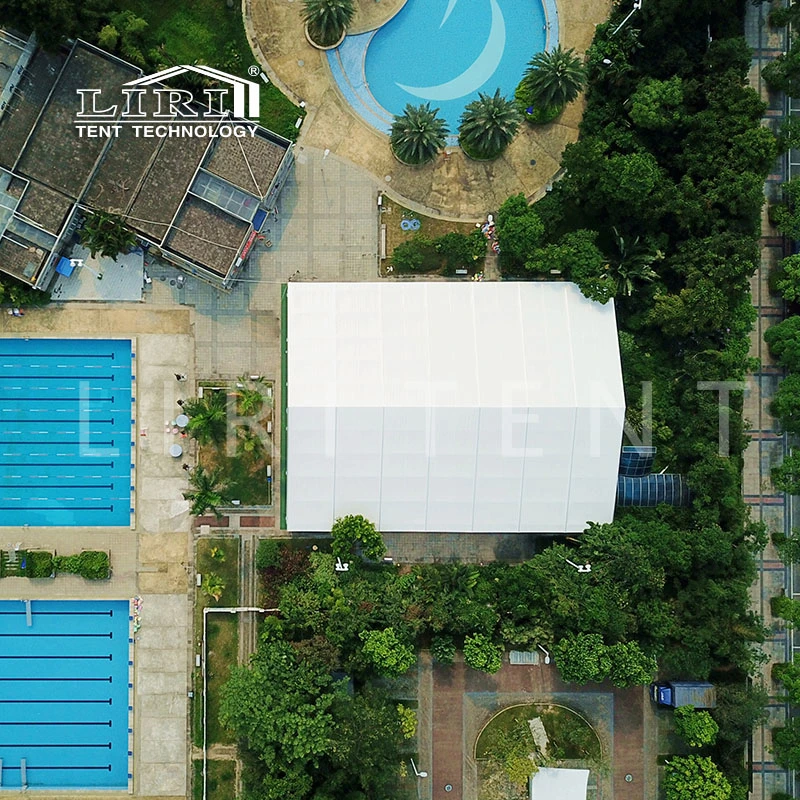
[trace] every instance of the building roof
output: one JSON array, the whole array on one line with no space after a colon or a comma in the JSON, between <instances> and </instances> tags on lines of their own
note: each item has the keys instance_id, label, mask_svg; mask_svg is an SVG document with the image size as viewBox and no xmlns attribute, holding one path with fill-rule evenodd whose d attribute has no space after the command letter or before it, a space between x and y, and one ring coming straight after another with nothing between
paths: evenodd
<instances>
[{"instance_id":1,"label":"building roof","mask_svg":"<svg viewBox=\"0 0 800 800\"><path fill-rule=\"evenodd\" d=\"M509 531L556 532L582 531L588 521L607 522L612 520L625 406L614 307L587 301L574 285L565 283L293 283L288 286L287 354L287 527L292 530L329 530L336 516L364 513L386 531Z\"/></svg>"},{"instance_id":2,"label":"building roof","mask_svg":"<svg viewBox=\"0 0 800 800\"><path fill-rule=\"evenodd\" d=\"M530 781L530 800L586 800L589 774L589 770L583 769L562 769L541 767Z\"/></svg>"},{"instance_id":3,"label":"building roof","mask_svg":"<svg viewBox=\"0 0 800 800\"><path fill-rule=\"evenodd\" d=\"M75 126L81 101L76 89L100 89L102 104L117 104L120 114L124 104L120 89L142 71L79 40L68 53L47 54L10 38L7 50L30 59L21 75L11 64L0 63L0 91L10 98L0 109L0 165L29 183L18 214L57 235L76 204L123 215L132 228L166 252L225 278L241 261L239 253L247 242L258 206L270 192L291 142L249 122L245 123L255 135L217 139L205 136L157 139L136 135L132 125L120 124L115 138L79 136ZM192 192L193 183L201 170L207 179L203 192ZM212 118L208 125L215 130L237 120ZM156 98L151 92L143 99L143 111L152 111ZM25 279L33 284L36 275ZM13 185L4 190L13 194ZM203 239L207 246L196 246Z\"/></svg>"}]
</instances>

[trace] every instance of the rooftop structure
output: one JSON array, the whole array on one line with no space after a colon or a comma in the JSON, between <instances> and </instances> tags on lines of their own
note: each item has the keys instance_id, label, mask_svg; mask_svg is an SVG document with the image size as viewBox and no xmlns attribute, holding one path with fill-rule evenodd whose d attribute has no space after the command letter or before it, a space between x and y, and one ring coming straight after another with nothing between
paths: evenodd
<instances>
[{"instance_id":1,"label":"rooftop structure","mask_svg":"<svg viewBox=\"0 0 800 800\"><path fill-rule=\"evenodd\" d=\"M574 285L566 283L449 283L288 284L287 389L286 529L297 531L328 531L336 517L353 513L369 516L383 531L526 532L579 532L591 521L608 523L613 517L625 406L613 303L602 305L585 299Z\"/></svg>"},{"instance_id":2,"label":"rooftop structure","mask_svg":"<svg viewBox=\"0 0 800 800\"><path fill-rule=\"evenodd\" d=\"M0 75L0 269L40 289L48 286L60 253L76 229L82 211L104 211L120 214L143 240L158 248L167 259L199 276L227 286L234 282L288 175L292 161L291 142L249 121L208 116L206 109L193 106L212 135L145 137L122 117L125 104L121 89L141 76L141 70L80 40L68 50L54 55L36 49L33 39L26 42L0 32L0 47L6 55ZM78 90L100 90L101 104L118 106L106 122L117 127L114 135L80 136L76 127L82 102ZM140 105L147 118L157 110L157 92L164 84L148 82ZM233 123L247 127L247 136L222 138ZM165 125L183 121L174 114L164 120Z\"/></svg>"}]
</instances>

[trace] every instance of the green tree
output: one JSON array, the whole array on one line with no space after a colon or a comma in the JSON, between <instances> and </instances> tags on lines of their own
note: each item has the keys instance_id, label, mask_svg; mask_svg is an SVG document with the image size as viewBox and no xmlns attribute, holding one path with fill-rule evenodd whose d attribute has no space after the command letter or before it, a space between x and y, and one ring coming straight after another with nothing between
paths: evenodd
<instances>
[{"instance_id":1,"label":"green tree","mask_svg":"<svg viewBox=\"0 0 800 800\"><path fill-rule=\"evenodd\" d=\"M772 679L782 683L786 691L790 701L796 705L800 701L800 665L790 662L786 663L775 663L772 667Z\"/></svg>"},{"instance_id":2,"label":"green tree","mask_svg":"<svg viewBox=\"0 0 800 800\"><path fill-rule=\"evenodd\" d=\"M638 236L625 238L614 226L613 231L618 255L612 262L612 271L616 286L616 294L630 297L633 293L635 286L640 283L648 283L654 281L658 276L651 266L665 257L662 251L651 247Z\"/></svg>"},{"instance_id":3,"label":"green tree","mask_svg":"<svg viewBox=\"0 0 800 800\"><path fill-rule=\"evenodd\" d=\"M575 55L573 49L563 50L559 44L553 51L537 53L530 61L521 82L523 88L533 105L547 109L561 109L576 98L584 86L586 77L584 68L579 57Z\"/></svg>"},{"instance_id":4,"label":"green tree","mask_svg":"<svg viewBox=\"0 0 800 800\"><path fill-rule=\"evenodd\" d=\"M279 774L283 767L298 764L318 764L321 757L329 750L335 727L331 709L340 692L327 666L310 658L298 659L294 649L289 643L262 639L248 667L231 667L231 677L221 690L220 721L235 732L240 740L262 760L268 769Z\"/></svg>"},{"instance_id":5,"label":"green tree","mask_svg":"<svg viewBox=\"0 0 800 800\"><path fill-rule=\"evenodd\" d=\"M698 748L714 744L720 727L707 710L696 710L691 706L682 706L675 709L674 714L676 732L689 746Z\"/></svg>"},{"instance_id":6,"label":"green tree","mask_svg":"<svg viewBox=\"0 0 800 800\"><path fill-rule=\"evenodd\" d=\"M781 184L782 201L771 205L769 209L769 217L781 233L791 239L800 239L800 176ZM784 263L788 260L784 258Z\"/></svg>"},{"instance_id":7,"label":"green tree","mask_svg":"<svg viewBox=\"0 0 800 800\"><path fill-rule=\"evenodd\" d=\"M776 357L781 366L785 367L791 372L800 372L800 316L790 316L778 324L770 327L764 332L764 338L772 355Z\"/></svg>"},{"instance_id":8,"label":"green tree","mask_svg":"<svg viewBox=\"0 0 800 800\"><path fill-rule=\"evenodd\" d=\"M459 131L459 141L466 154L482 159L493 159L498 157L512 141L519 127L520 117L515 104L502 96L499 87L493 96L479 92L479 98L469 103L461 117Z\"/></svg>"},{"instance_id":9,"label":"green tree","mask_svg":"<svg viewBox=\"0 0 800 800\"><path fill-rule=\"evenodd\" d=\"M779 419L782 427L788 432L794 434L800 434L800 373L787 375L779 384L772 401L771 406L772 413Z\"/></svg>"},{"instance_id":10,"label":"green tree","mask_svg":"<svg viewBox=\"0 0 800 800\"><path fill-rule=\"evenodd\" d=\"M498 210L496 225L497 236L501 248L500 259L503 266L520 266L526 264L529 257L539 246L544 232L544 226L535 210L528 203L523 193L507 198Z\"/></svg>"},{"instance_id":11,"label":"green tree","mask_svg":"<svg viewBox=\"0 0 800 800\"><path fill-rule=\"evenodd\" d=\"M762 70L762 77L769 88L773 91L780 91L792 96L797 96L800 92L800 47L796 39L791 44L787 52L770 61Z\"/></svg>"},{"instance_id":12,"label":"green tree","mask_svg":"<svg viewBox=\"0 0 800 800\"><path fill-rule=\"evenodd\" d=\"M780 265L775 282L775 286L777 290L788 303L797 303L800 299L800 254L795 254L784 258Z\"/></svg>"},{"instance_id":13,"label":"green tree","mask_svg":"<svg viewBox=\"0 0 800 800\"><path fill-rule=\"evenodd\" d=\"M116 261L119 254L127 251L134 247L137 241L135 233L127 227L122 217L118 215L102 211L88 215L84 224L80 231L80 242L87 247L94 258L99 251L101 256L111 258Z\"/></svg>"},{"instance_id":14,"label":"green tree","mask_svg":"<svg viewBox=\"0 0 800 800\"><path fill-rule=\"evenodd\" d=\"M50 0L0 0L0 23L26 33L35 32L40 42L47 50L54 51L65 39L80 36L88 38L99 28L100 19L105 16L112 5L108 0L61 0L57 2Z\"/></svg>"},{"instance_id":15,"label":"green tree","mask_svg":"<svg viewBox=\"0 0 800 800\"><path fill-rule=\"evenodd\" d=\"M391 261L394 269L400 272L423 272L435 270L438 265L434 240L424 234L417 233L412 238L397 245L392 252Z\"/></svg>"},{"instance_id":16,"label":"green tree","mask_svg":"<svg viewBox=\"0 0 800 800\"><path fill-rule=\"evenodd\" d=\"M189 473L190 490L183 493L183 497L191 502L190 513L194 516L199 516L209 510L219 518L221 515L218 509L230 502L229 494L229 488L223 477L221 469L217 468L207 472L200 463Z\"/></svg>"},{"instance_id":17,"label":"green tree","mask_svg":"<svg viewBox=\"0 0 800 800\"><path fill-rule=\"evenodd\" d=\"M650 683L656 675L657 669L657 663L655 658L644 653L637 642L632 641L625 643L618 643L611 646L607 650L611 663L609 678L614 685L623 688L636 685L644 685Z\"/></svg>"},{"instance_id":18,"label":"green tree","mask_svg":"<svg viewBox=\"0 0 800 800\"><path fill-rule=\"evenodd\" d=\"M389 677L396 677L408 671L416 662L416 657L413 646L400 640L392 627L381 630L366 631L359 634L363 644L363 651L366 658L375 668L379 674Z\"/></svg>"},{"instance_id":19,"label":"green tree","mask_svg":"<svg viewBox=\"0 0 800 800\"><path fill-rule=\"evenodd\" d=\"M329 752L329 765L325 765L324 777L314 798L341 798L349 800L372 798L390 798L395 796L398 778L398 765L402 759L400 752L403 745L403 731L396 704L386 692L367 686L351 696L338 698L332 709L334 723Z\"/></svg>"},{"instance_id":20,"label":"green tree","mask_svg":"<svg viewBox=\"0 0 800 800\"><path fill-rule=\"evenodd\" d=\"M784 458L780 465L772 469L771 474L772 481L776 489L794 495L800 494L800 450L793 449Z\"/></svg>"},{"instance_id":21,"label":"green tree","mask_svg":"<svg viewBox=\"0 0 800 800\"><path fill-rule=\"evenodd\" d=\"M666 765L664 783L666 800L720 800L729 800L731 793L731 784L710 758L692 755L688 756L673 756Z\"/></svg>"},{"instance_id":22,"label":"green tree","mask_svg":"<svg viewBox=\"0 0 800 800\"><path fill-rule=\"evenodd\" d=\"M358 544L365 557L371 560L380 560L385 554L386 550L381 535L377 530L374 524L361 515L350 515L336 519L331 531L332 539L332 552L334 556L344 559L351 557L354 545Z\"/></svg>"},{"instance_id":23,"label":"green tree","mask_svg":"<svg viewBox=\"0 0 800 800\"><path fill-rule=\"evenodd\" d=\"M353 0L304 0L303 19L307 25L309 34L312 40L320 46L327 47L333 45L341 38L355 13L355 6Z\"/></svg>"},{"instance_id":24,"label":"green tree","mask_svg":"<svg viewBox=\"0 0 800 800\"><path fill-rule=\"evenodd\" d=\"M491 674L498 672L502 665L502 659L503 649L501 645L496 645L487 635L477 633L465 638L463 651L465 661L471 668Z\"/></svg>"},{"instance_id":25,"label":"green tree","mask_svg":"<svg viewBox=\"0 0 800 800\"><path fill-rule=\"evenodd\" d=\"M431 109L429 103L416 106L407 104L402 114L395 116L391 126L390 143L395 156L403 163L411 165L420 165L433 160L437 153L444 148L449 130L445 121L437 116L439 109Z\"/></svg>"},{"instance_id":26,"label":"green tree","mask_svg":"<svg viewBox=\"0 0 800 800\"><path fill-rule=\"evenodd\" d=\"M644 129L661 131L673 128L684 120L685 112L683 105L684 88L682 79L676 75L667 80L660 80L649 78L642 81L631 98L629 115L634 124Z\"/></svg>"},{"instance_id":27,"label":"green tree","mask_svg":"<svg viewBox=\"0 0 800 800\"><path fill-rule=\"evenodd\" d=\"M784 727L773 729L772 742L772 750L776 763L787 769L796 770L800 767L800 718L795 717L788 720Z\"/></svg>"},{"instance_id":28,"label":"green tree","mask_svg":"<svg viewBox=\"0 0 800 800\"><path fill-rule=\"evenodd\" d=\"M612 661L602 636L594 633L580 633L562 639L556 643L553 654L556 665L563 680L568 683L584 684L591 681L598 682L605 680L608 676L612 667Z\"/></svg>"},{"instance_id":29,"label":"green tree","mask_svg":"<svg viewBox=\"0 0 800 800\"><path fill-rule=\"evenodd\" d=\"M202 397L186 401L183 407L184 412L189 418L187 429L189 435L196 439L200 445L221 444L225 441L227 433L227 394L223 391L214 391L206 390Z\"/></svg>"}]
</instances>

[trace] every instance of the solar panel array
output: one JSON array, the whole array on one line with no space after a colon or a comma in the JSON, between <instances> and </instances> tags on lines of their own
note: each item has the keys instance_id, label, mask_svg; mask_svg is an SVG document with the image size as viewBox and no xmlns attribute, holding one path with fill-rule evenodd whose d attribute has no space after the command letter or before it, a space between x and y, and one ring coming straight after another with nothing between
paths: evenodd
<instances>
[{"instance_id":1,"label":"solar panel array","mask_svg":"<svg viewBox=\"0 0 800 800\"><path fill-rule=\"evenodd\" d=\"M623 507L653 507L664 503L674 506L687 506L691 500L691 494L688 484L682 475L670 474L652 474L642 477L632 477L618 476L616 505Z\"/></svg>"},{"instance_id":2,"label":"solar panel array","mask_svg":"<svg viewBox=\"0 0 800 800\"><path fill-rule=\"evenodd\" d=\"M653 447L647 447L623 446L621 456L619 470L620 475L628 477L640 477L645 476L651 473L654 460L657 450Z\"/></svg>"}]
</instances>

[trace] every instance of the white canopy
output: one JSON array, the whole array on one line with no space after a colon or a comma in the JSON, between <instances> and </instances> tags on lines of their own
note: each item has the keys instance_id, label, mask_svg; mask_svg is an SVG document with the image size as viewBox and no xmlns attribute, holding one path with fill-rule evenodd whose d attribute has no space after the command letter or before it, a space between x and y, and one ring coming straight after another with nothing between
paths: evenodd
<instances>
[{"instance_id":1,"label":"white canopy","mask_svg":"<svg viewBox=\"0 0 800 800\"><path fill-rule=\"evenodd\" d=\"M589 770L578 769L541 768L530 780L530 800L586 800Z\"/></svg>"},{"instance_id":2,"label":"white canopy","mask_svg":"<svg viewBox=\"0 0 800 800\"><path fill-rule=\"evenodd\" d=\"M288 285L287 529L299 531L328 531L337 516L362 513L384 531L581 532L588 521L607 522L612 520L625 407L614 308L586 300L573 284L533 282L390 282L382 283L293 283Z\"/></svg>"}]
</instances>

